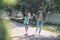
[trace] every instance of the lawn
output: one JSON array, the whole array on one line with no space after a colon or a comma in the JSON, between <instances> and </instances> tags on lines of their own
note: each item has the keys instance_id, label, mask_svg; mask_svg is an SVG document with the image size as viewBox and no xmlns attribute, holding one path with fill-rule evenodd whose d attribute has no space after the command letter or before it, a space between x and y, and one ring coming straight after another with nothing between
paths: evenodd
<instances>
[{"instance_id":1,"label":"lawn","mask_svg":"<svg viewBox=\"0 0 60 40\"><path fill-rule=\"evenodd\" d=\"M8 31L9 24L8 21L4 19L7 15L6 14L7 12L3 10L0 10L0 36L1 40L10 40L9 34Z\"/></svg>"},{"instance_id":2,"label":"lawn","mask_svg":"<svg viewBox=\"0 0 60 40\"><path fill-rule=\"evenodd\" d=\"M60 29L59 30L57 25L48 25L48 24L43 25L43 29L46 30L60 34ZM60 28L60 27L59 28Z\"/></svg>"},{"instance_id":3,"label":"lawn","mask_svg":"<svg viewBox=\"0 0 60 40\"><path fill-rule=\"evenodd\" d=\"M43 30L47 30L53 32L60 34L60 26L59 29L57 25L54 25L44 24L42 28ZM36 22L33 22L31 19L29 25L33 26L31 27L36 27ZM23 19L11 19L14 21L18 22L23 23Z\"/></svg>"},{"instance_id":4,"label":"lawn","mask_svg":"<svg viewBox=\"0 0 60 40\"><path fill-rule=\"evenodd\" d=\"M0 18L0 30L1 34L0 35L2 35L2 40L10 40L9 34L8 31L8 22L5 20L1 20Z\"/></svg>"}]
</instances>

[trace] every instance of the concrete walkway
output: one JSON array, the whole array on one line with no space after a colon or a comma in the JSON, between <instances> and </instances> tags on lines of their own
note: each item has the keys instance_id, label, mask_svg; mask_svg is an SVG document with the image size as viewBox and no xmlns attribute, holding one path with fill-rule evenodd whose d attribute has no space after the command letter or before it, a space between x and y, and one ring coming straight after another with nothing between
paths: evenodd
<instances>
[{"instance_id":1,"label":"concrete walkway","mask_svg":"<svg viewBox=\"0 0 60 40\"><path fill-rule=\"evenodd\" d=\"M24 25L23 24L11 21L10 20L10 25L9 29L11 40L59 40L60 39L59 35L45 30L42 30L40 35L33 35L35 32L35 27L33 27L29 26L28 35L29 36L24 36L25 32Z\"/></svg>"}]
</instances>

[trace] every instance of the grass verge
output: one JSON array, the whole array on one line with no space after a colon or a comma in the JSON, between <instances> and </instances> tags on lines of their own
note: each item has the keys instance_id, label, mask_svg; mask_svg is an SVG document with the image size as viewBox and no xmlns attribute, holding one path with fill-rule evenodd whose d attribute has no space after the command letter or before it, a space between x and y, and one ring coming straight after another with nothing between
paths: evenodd
<instances>
[{"instance_id":1,"label":"grass verge","mask_svg":"<svg viewBox=\"0 0 60 40\"><path fill-rule=\"evenodd\" d=\"M58 34L60 34L60 30L57 29L58 26L54 25L43 25L43 29L46 30L57 33Z\"/></svg>"},{"instance_id":2,"label":"grass verge","mask_svg":"<svg viewBox=\"0 0 60 40\"><path fill-rule=\"evenodd\" d=\"M1 23L0 24L3 24L1 25L3 29L3 39L6 40L10 40L8 29L9 23L8 24L7 20L1 20Z\"/></svg>"}]
</instances>

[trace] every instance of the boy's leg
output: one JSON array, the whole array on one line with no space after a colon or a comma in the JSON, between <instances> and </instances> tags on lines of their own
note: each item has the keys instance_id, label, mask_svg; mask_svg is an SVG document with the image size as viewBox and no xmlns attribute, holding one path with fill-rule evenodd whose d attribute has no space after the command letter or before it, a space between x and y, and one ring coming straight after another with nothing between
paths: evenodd
<instances>
[{"instance_id":1,"label":"boy's leg","mask_svg":"<svg viewBox=\"0 0 60 40\"><path fill-rule=\"evenodd\" d=\"M24 24L25 28L25 34L26 32L26 24Z\"/></svg>"},{"instance_id":2,"label":"boy's leg","mask_svg":"<svg viewBox=\"0 0 60 40\"><path fill-rule=\"evenodd\" d=\"M26 34L28 30L28 26L25 28L26 32Z\"/></svg>"},{"instance_id":3,"label":"boy's leg","mask_svg":"<svg viewBox=\"0 0 60 40\"><path fill-rule=\"evenodd\" d=\"M25 24L25 36L27 36L28 26L29 25Z\"/></svg>"},{"instance_id":4,"label":"boy's leg","mask_svg":"<svg viewBox=\"0 0 60 40\"><path fill-rule=\"evenodd\" d=\"M41 33L42 25L43 27L43 22L41 22L39 29L39 35Z\"/></svg>"},{"instance_id":5,"label":"boy's leg","mask_svg":"<svg viewBox=\"0 0 60 40\"><path fill-rule=\"evenodd\" d=\"M25 26L25 36L27 36L28 26L28 24L24 24Z\"/></svg>"},{"instance_id":6,"label":"boy's leg","mask_svg":"<svg viewBox=\"0 0 60 40\"><path fill-rule=\"evenodd\" d=\"M37 34L39 24L38 20L37 23L36 32Z\"/></svg>"},{"instance_id":7,"label":"boy's leg","mask_svg":"<svg viewBox=\"0 0 60 40\"><path fill-rule=\"evenodd\" d=\"M35 34L36 32L37 34L38 28L37 26Z\"/></svg>"},{"instance_id":8,"label":"boy's leg","mask_svg":"<svg viewBox=\"0 0 60 40\"><path fill-rule=\"evenodd\" d=\"M27 34L28 29L28 25L26 23L25 30Z\"/></svg>"},{"instance_id":9,"label":"boy's leg","mask_svg":"<svg viewBox=\"0 0 60 40\"><path fill-rule=\"evenodd\" d=\"M39 35L41 32L41 25L39 28Z\"/></svg>"}]
</instances>

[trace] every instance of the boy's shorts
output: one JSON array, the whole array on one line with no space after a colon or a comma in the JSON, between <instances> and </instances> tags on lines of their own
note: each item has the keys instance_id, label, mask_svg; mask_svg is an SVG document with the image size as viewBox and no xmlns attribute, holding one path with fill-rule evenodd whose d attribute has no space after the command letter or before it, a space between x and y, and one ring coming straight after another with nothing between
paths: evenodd
<instances>
[{"instance_id":1,"label":"boy's shorts","mask_svg":"<svg viewBox=\"0 0 60 40\"><path fill-rule=\"evenodd\" d=\"M37 25L38 27L42 27L43 23L42 21L37 21Z\"/></svg>"},{"instance_id":2,"label":"boy's shorts","mask_svg":"<svg viewBox=\"0 0 60 40\"><path fill-rule=\"evenodd\" d=\"M28 24L24 24L25 28L28 28Z\"/></svg>"}]
</instances>

